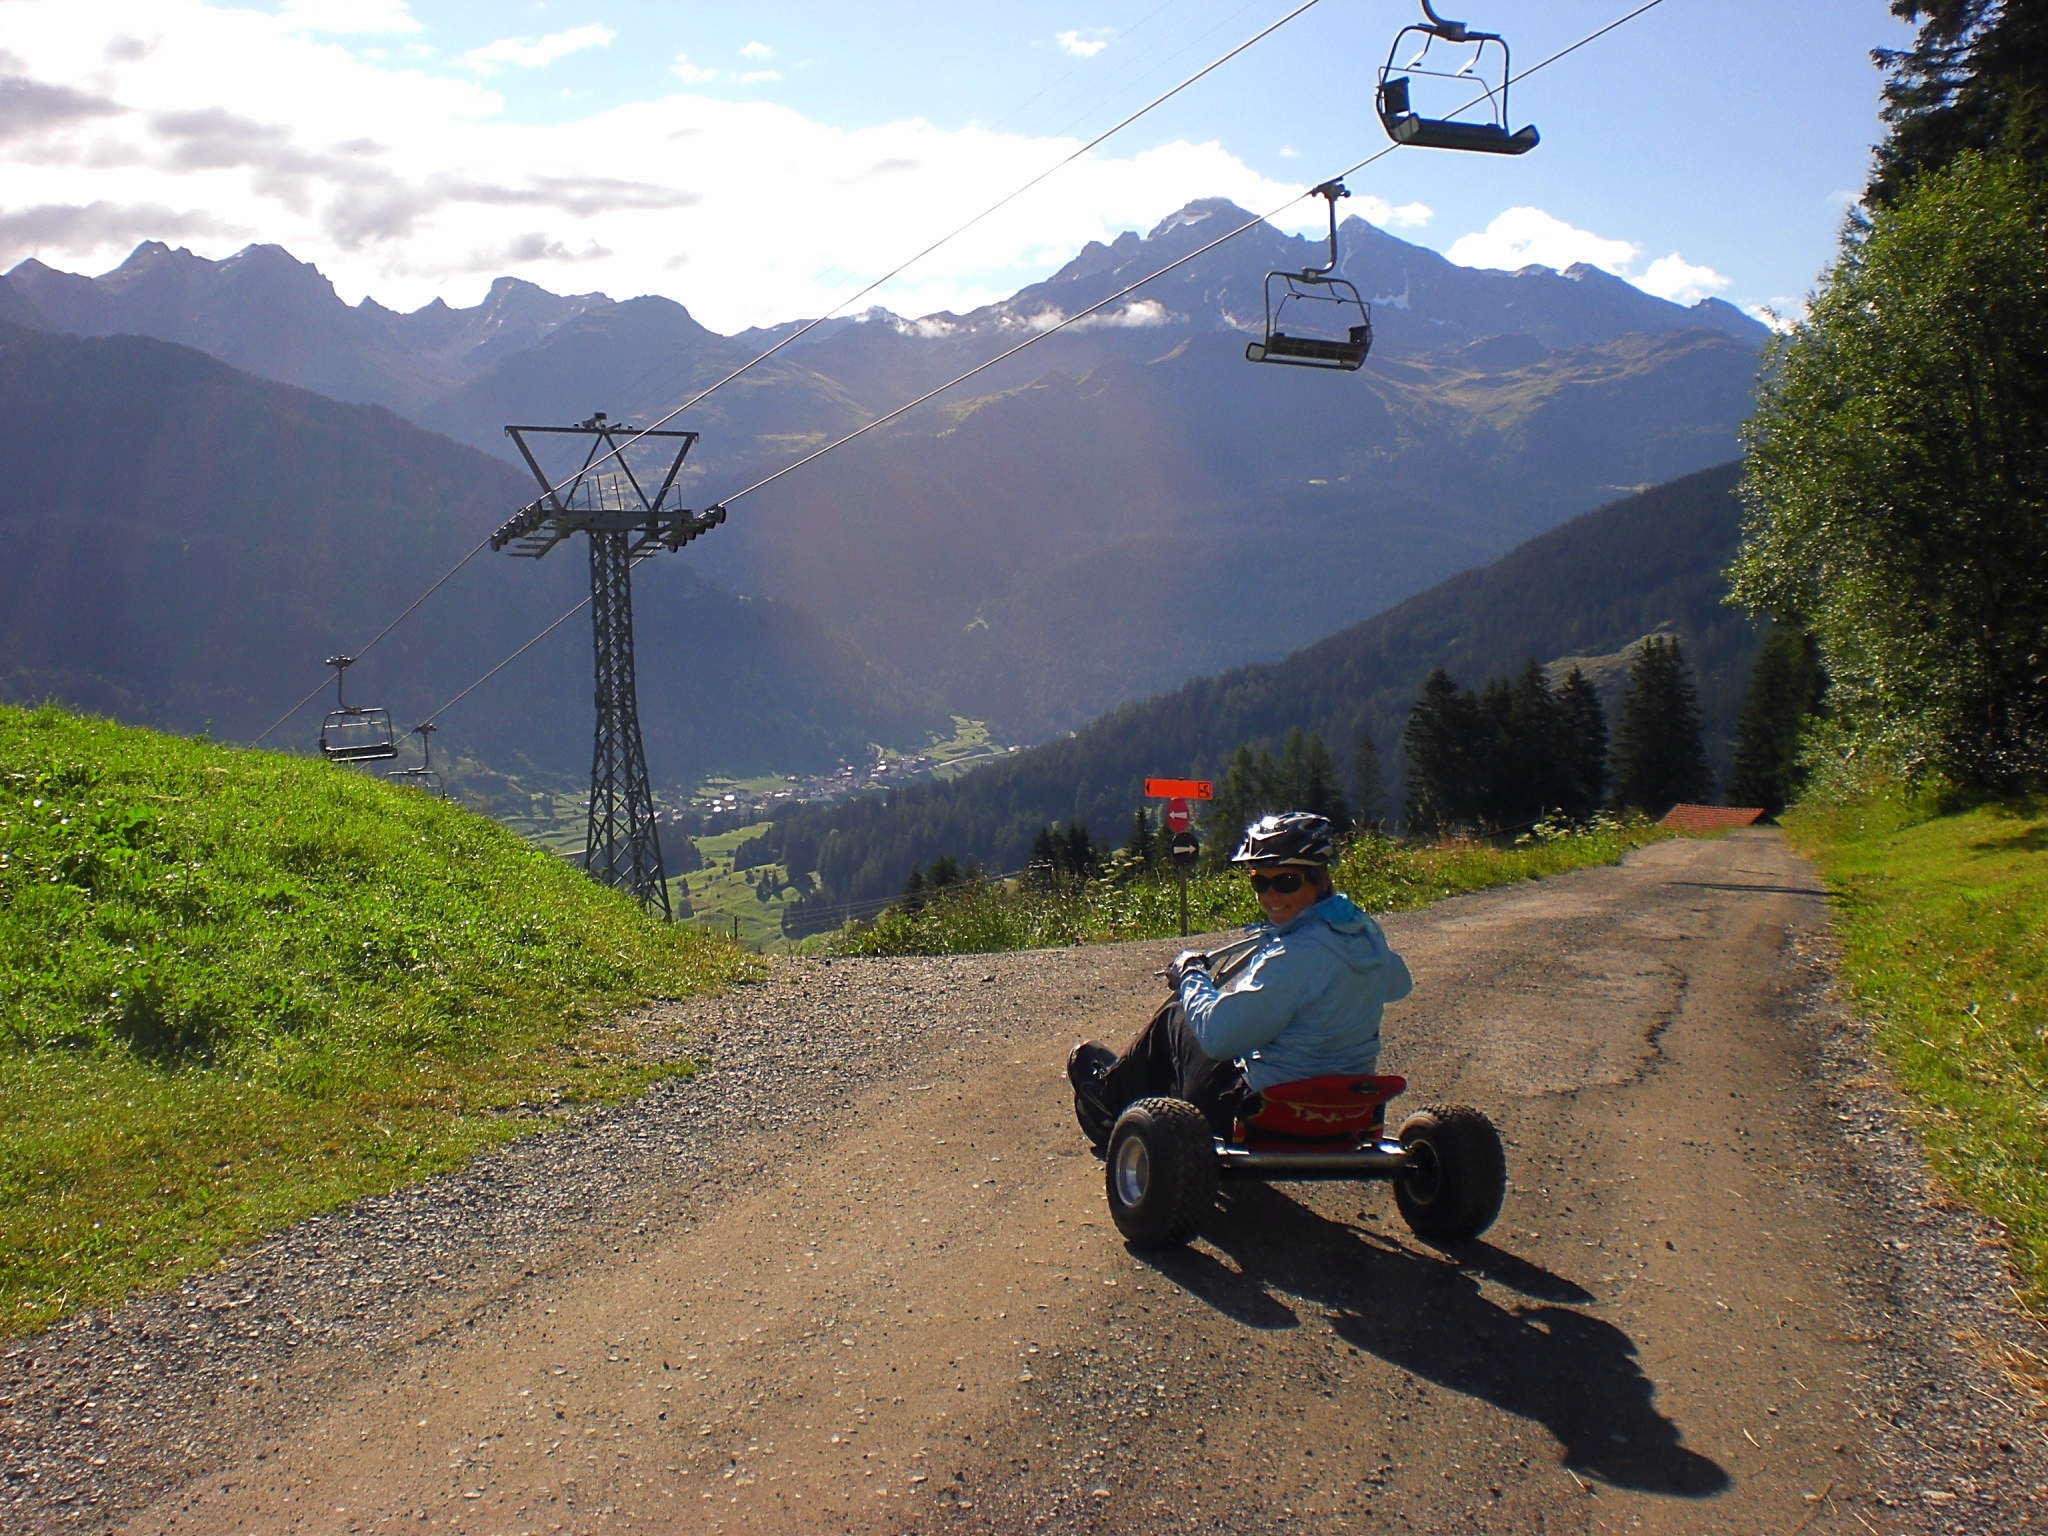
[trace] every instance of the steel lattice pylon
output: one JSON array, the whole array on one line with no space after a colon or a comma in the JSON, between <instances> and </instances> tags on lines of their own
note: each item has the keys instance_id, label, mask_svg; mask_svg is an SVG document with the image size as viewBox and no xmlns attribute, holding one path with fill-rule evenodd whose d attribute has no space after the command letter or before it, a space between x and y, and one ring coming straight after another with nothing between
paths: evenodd
<instances>
[{"instance_id":1,"label":"steel lattice pylon","mask_svg":"<svg viewBox=\"0 0 2048 1536\"><path fill-rule=\"evenodd\" d=\"M646 905L658 905L665 919L672 916L637 711L629 536L623 532L594 530L589 533L596 713L586 840L586 870L597 883L631 892Z\"/></svg>"},{"instance_id":2,"label":"steel lattice pylon","mask_svg":"<svg viewBox=\"0 0 2048 1536\"><path fill-rule=\"evenodd\" d=\"M726 520L722 505L696 515L667 503L696 432L637 430L598 414L574 427L506 426L542 489L542 495L494 533L492 547L536 560L579 531L589 536L596 717L586 838L585 869L597 883L622 890L672 918L637 708L631 585L632 567L663 549L676 550ZM581 435L590 439L581 470L559 484L551 481L525 440L527 434ZM662 479L651 496L627 461L627 449L652 438L677 442Z\"/></svg>"}]
</instances>

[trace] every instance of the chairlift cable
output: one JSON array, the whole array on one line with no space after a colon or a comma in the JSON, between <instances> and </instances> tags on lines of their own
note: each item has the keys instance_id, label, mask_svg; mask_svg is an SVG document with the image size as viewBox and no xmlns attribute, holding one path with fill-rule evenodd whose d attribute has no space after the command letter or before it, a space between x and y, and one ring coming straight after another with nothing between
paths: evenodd
<instances>
[{"instance_id":1,"label":"chairlift cable","mask_svg":"<svg viewBox=\"0 0 2048 1536\"><path fill-rule=\"evenodd\" d=\"M709 385L647 427L639 430L583 469L582 474L621 454L641 439L807 334L1019 197L1320 2L1305 0L1291 11L1091 139L1067 156L832 308ZM491 541L486 537L353 655L358 660L414 612ZM255 746L282 727L325 688L324 680L250 743ZM558 495L567 481L549 489L549 495ZM636 388L653 370L629 387Z\"/></svg>"},{"instance_id":2,"label":"chairlift cable","mask_svg":"<svg viewBox=\"0 0 2048 1536\"><path fill-rule=\"evenodd\" d=\"M353 660L359 660L421 606L490 543L487 535L451 567L369 641L352 653ZM254 747L290 720L325 687L325 679L249 744Z\"/></svg>"},{"instance_id":3,"label":"chairlift cable","mask_svg":"<svg viewBox=\"0 0 2048 1536\"><path fill-rule=\"evenodd\" d=\"M1056 79L987 125L988 132L995 133L1016 120L1033 105L1071 80L1090 64L1089 59L1079 59ZM1173 5L1174 0L1162 0L1159 4L1129 27L1122 30L1113 42L1125 42ZM1153 45L1148 41L1145 47L1149 48Z\"/></svg>"},{"instance_id":4,"label":"chairlift cable","mask_svg":"<svg viewBox=\"0 0 2048 1536\"><path fill-rule=\"evenodd\" d=\"M435 721L508 666L590 604L591 598L585 597L485 673L429 714L428 720Z\"/></svg>"},{"instance_id":5,"label":"chairlift cable","mask_svg":"<svg viewBox=\"0 0 2048 1536\"><path fill-rule=\"evenodd\" d=\"M580 475L622 454L648 433L653 432L869 294L1032 189L1316 5L1321 0L1303 0L1295 8L1077 148L1065 157L822 314L738 367L581 468ZM572 477L548 490L547 495L557 495L577 477Z\"/></svg>"},{"instance_id":6,"label":"chairlift cable","mask_svg":"<svg viewBox=\"0 0 2048 1536\"><path fill-rule=\"evenodd\" d=\"M1320 194L1312 188L1220 235L1209 242L1042 331L1038 331L1009 348L887 413L716 503L723 507L885 424L950 389L1127 296L1142 287L1274 217L1304 198ZM1659 5L1664 0L1651 0L1515 75L1516 80L1525 79ZM1317 186L1343 181L1403 146L1391 143ZM1484 91L1466 106L1488 99Z\"/></svg>"},{"instance_id":7,"label":"chairlift cable","mask_svg":"<svg viewBox=\"0 0 2048 1536\"><path fill-rule=\"evenodd\" d=\"M762 488L783 475L808 464L857 437L904 414L937 395L1048 337L1260 224L1316 192L1310 188L1264 215L1248 220L1197 249L1005 351L868 424L756 482L715 505L723 505ZM1664 0L1648 0L1642 5L1511 77L1516 81L1523 80L1664 3ZM440 708L429 718L438 718L586 606L590 600L585 598ZM1403 146L1390 143L1326 181L1347 179ZM1466 105L1475 105L1487 98L1483 92Z\"/></svg>"}]
</instances>

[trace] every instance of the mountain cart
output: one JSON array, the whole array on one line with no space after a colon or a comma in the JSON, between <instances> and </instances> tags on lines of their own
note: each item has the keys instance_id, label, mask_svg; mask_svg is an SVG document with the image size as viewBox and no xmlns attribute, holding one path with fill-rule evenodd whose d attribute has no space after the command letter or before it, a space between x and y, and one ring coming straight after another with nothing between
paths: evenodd
<instances>
[{"instance_id":1,"label":"mountain cart","mask_svg":"<svg viewBox=\"0 0 2048 1536\"><path fill-rule=\"evenodd\" d=\"M1330 1075L1266 1088L1244 1108L1226 1136L1216 1136L1202 1111L1182 1098L1148 1097L1129 1104L1107 1125L1076 1090L1077 1117L1104 1157L1106 1192L1112 1218L1125 1239L1138 1247L1165 1248L1189 1242L1212 1211L1220 1184L1231 1181L1390 1182L1401 1217L1419 1238L1439 1244L1474 1239L1494 1224L1507 1190L1505 1153L1497 1130L1482 1110L1463 1104L1428 1105L1408 1115L1391 1138L1386 1133L1386 1105L1408 1087L1398 1075ZM1220 984L1246 964L1261 940L1253 935L1212 954L1211 965Z\"/></svg>"}]
</instances>

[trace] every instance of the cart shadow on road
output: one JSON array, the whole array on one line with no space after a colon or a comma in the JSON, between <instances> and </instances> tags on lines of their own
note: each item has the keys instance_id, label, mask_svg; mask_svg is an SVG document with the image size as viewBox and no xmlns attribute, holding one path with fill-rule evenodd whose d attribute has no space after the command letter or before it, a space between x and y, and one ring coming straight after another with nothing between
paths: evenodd
<instances>
[{"instance_id":1,"label":"cart shadow on road","mask_svg":"<svg viewBox=\"0 0 2048 1536\"><path fill-rule=\"evenodd\" d=\"M1655 1385L1639 1366L1637 1346L1623 1330L1562 1303L1595 1299L1570 1281L1484 1243L1465 1244L1447 1256L1324 1217L1268 1185L1228 1187L1203 1236L1239 1267L1235 1270L1198 1247L1136 1256L1192 1295L1245 1326L1268 1329L1299 1326L1288 1297L1323 1311L1335 1332L1347 1342L1411 1374L1543 1425L1562 1444L1565 1465L1616 1487L1685 1498L1707 1498L1728 1490L1731 1478L1717 1462L1682 1446L1679 1428L1654 1408ZM1480 1288L1481 1275L1532 1300L1500 1305Z\"/></svg>"}]
</instances>

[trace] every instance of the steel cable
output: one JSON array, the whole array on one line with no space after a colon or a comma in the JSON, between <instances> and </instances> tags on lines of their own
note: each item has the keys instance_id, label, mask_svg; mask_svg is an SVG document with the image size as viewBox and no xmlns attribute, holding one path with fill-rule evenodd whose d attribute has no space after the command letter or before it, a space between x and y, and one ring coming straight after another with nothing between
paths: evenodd
<instances>
[{"instance_id":1,"label":"steel cable","mask_svg":"<svg viewBox=\"0 0 2048 1536\"><path fill-rule=\"evenodd\" d=\"M1264 223L1314 192L1307 191L1263 214L1250 219L1161 268L1033 335L897 408L717 502L725 506L893 420L942 393L1097 312L1245 232ZM1663 0L1651 0L1504 81L1506 85L1522 80L1663 3ZM1393 142L1327 180L1340 181L1357 173L1403 146ZM1461 112L1491 98L1484 92L1456 110Z\"/></svg>"},{"instance_id":2,"label":"steel cable","mask_svg":"<svg viewBox=\"0 0 2048 1536\"><path fill-rule=\"evenodd\" d=\"M1099 134L1051 166L822 314L722 377L583 467L582 473L623 454L643 436L651 433L829 320L1032 189L1310 9L1321 0L1304 0L1295 8ZM549 488L545 495L557 495L571 480Z\"/></svg>"},{"instance_id":3,"label":"steel cable","mask_svg":"<svg viewBox=\"0 0 2048 1536\"><path fill-rule=\"evenodd\" d=\"M1254 217L1196 249L1071 316L919 396L879 418L750 485L718 504L725 505L757 490L917 407L939 394L1001 362L1266 221L1314 192L1306 191L1264 215ZM1664 3L1664 0L1649 1L1508 78L1507 83L1519 82ZM587 597L442 707L437 716L461 700L586 605ZM1403 146L1390 143L1329 179L1339 181L1366 168ZM1484 92L1457 110L1463 111L1488 99Z\"/></svg>"}]
</instances>

